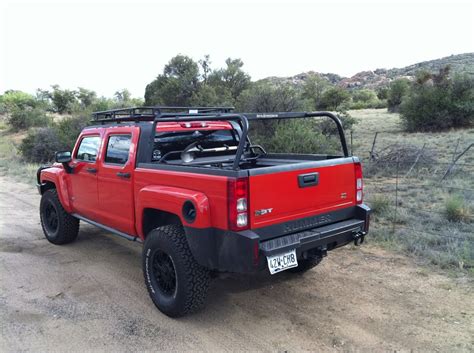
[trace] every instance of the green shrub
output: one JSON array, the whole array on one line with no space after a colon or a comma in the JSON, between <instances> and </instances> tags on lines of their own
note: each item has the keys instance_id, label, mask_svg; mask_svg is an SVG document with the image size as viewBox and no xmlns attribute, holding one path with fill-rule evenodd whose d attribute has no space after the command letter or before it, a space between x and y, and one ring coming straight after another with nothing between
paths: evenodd
<instances>
[{"instance_id":1,"label":"green shrub","mask_svg":"<svg viewBox=\"0 0 474 353\"><path fill-rule=\"evenodd\" d=\"M474 125L474 78L467 76L457 76L453 78L449 77L449 70L446 68L436 75L433 75L425 73L419 74L417 81L413 84L408 94L404 99L400 107L401 118L406 130L411 131L437 131L451 128L468 127Z\"/></svg>"},{"instance_id":2,"label":"green shrub","mask_svg":"<svg viewBox=\"0 0 474 353\"><path fill-rule=\"evenodd\" d=\"M13 110L20 109L33 108L37 106L37 102L34 96L21 91L11 90L6 92L1 98L0 104L2 112L12 112Z\"/></svg>"},{"instance_id":3,"label":"green shrub","mask_svg":"<svg viewBox=\"0 0 474 353\"><path fill-rule=\"evenodd\" d=\"M237 111L261 113L262 112L288 112L301 110L302 106L302 101L297 90L289 85L282 84L258 83L254 83L250 88L243 91L238 100L236 105Z\"/></svg>"},{"instance_id":4,"label":"green shrub","mask_svg":"<svg viewBox=\"0 0 474 353\"><path fill-rule=\"evenodd\" d=\"M43 163L52 161L54 158L54 151L64 150L64 146L60 141L55 129L50 127L43 128L35 129L29 131L27 136L23 140L19 148L19 149L25 160L35 163Z\"/></svg>"},{"instance_id":5,"label":"green shrub","mask_svg":"<svg viewBox=\"0 0 474 353\"><path fill-rule=\"evenodd\" d=\"M66 118L58 122L55 126L55 130L59 140L66 150L72 150L76 141L78 136L84 127L88 125L90 121L90 117L88 113L77 115L72 117Z\"/></svg>"},{"instance_id":6,"label":"green shrub","mask_svg":"<svg viewBox=\"0 0 474 353\"><path fill-rule=\"evenodd\" d=\"M468 222L471 220L471 216L470 211L464 200L460 195L454 195L450 197L445 201L445 209L444 211L446 219L451 222Z\"/></svg>"},{"instance_id":7,"label":"green shrub","mask_svg":"<svg viewBox=\"0 0 474 353\"><path fill-rule=\"evenodd\" d=\"M349 92L345 89L337 86L333 86L324 91L322 95L321 102L321 106L322 108L334 111L341 110L345 103L346 103L350 100L350 96Z\"/></svg>"},{"instance_id":8,"label":"green shrub","mask_svg":"<svg viewBox=\"0 0 474 353\"><path fill-rule=\"evenodd\" d=\"M390 199L386 196L382 194L376 194L370 199L369 203L371 207L373 213L379 215L383 215L387 213L390 209L391 207L391 203Z\"/></svg>"},{"instance_id":9,"label":"green shrub","mask_svg":"<svg viewBox=\"0 0 474 353\"><path fill-rule=\"evenodd\" d=\"M272 121L255 121L250 124L252 124L249 132L252 143L261 145L270 153L312 153L331 154L340 152L341 148L338 138L325 136L321 131L317 120L311 119L293 119L295 120Z\"/></svg>"},{"instance_id":10,"label":"green shrub","mask_svg":"<svg viewBox=\"0 0 474 353\"><path fill-rule=\"evenodd\" d=\"M410 86L410 81L406 79L402 78L401 79L397 79L391 82L387 94L387 106L389 112L398 112L398 111L403 99L407 94L409 90Z\"/></svg>"},{"instance_id":11,"label":"green shrub","mask_svg":"<svg viewBox=\"0 0 474 353\"><path fill-rule=\"evenodd\" d=\"M7 123L11 126L12 130L17 131L27 129L31 127L46 126L51 124L52 120L42 109L36 108L27 108L23 109L15 108L12 112L7 119Z\"/></svg>"},{"instance_id":12,"label":"green shrub","mask_svg":"<svg viewBox=\"0 0 474 353\"><path fill-rule=\"evenodd\" d=\"M337 126L334 121L328 118L323 118L318 120L318 125L320 130L323 135L328 136L336 136L338 133ZM350 130L353 126L358 121L350 115L347 111L337 111L336 114L342 124L343 128L346 132Z\"/></svg>"}]
</instances>

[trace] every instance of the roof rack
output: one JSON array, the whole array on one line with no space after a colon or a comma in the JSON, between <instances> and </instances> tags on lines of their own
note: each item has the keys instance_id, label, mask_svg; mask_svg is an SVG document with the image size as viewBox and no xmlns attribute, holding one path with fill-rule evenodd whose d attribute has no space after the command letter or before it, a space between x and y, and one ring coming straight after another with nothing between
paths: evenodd
<instances>
[{"instance_id":1,"label":"roof rack","mask_svg":"<svg viewBox=\"0 0 474 353\"><path fill-rule=\"evenodd\" d=\"M181 116L201 114L220 113L229 113L233 111L235 107L186 107L164 106L144 106L138 107L123 108L103 111L93 112L92 117L94 122L103 122L101 123L109 122L132 121L152 121L164 114L168 116Z\"/></svg>"}]
</instances>

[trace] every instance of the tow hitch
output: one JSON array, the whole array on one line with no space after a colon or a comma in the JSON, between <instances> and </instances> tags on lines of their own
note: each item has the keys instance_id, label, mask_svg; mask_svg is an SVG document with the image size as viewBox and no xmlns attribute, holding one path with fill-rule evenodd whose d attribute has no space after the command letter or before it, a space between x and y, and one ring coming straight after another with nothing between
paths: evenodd
<instances>
[{"instance_id":1,"label":"tow hitch","mask_svg":"<svg viewBox=\"0 0 474 353\"><path fill-rule=\"evenodd\" d=\"M366 233L364 232L356 231L352 233L354 234L353 235L354 245L357 246L361 245L364 241L364 240Z\"/></svg>"}]
</instances>

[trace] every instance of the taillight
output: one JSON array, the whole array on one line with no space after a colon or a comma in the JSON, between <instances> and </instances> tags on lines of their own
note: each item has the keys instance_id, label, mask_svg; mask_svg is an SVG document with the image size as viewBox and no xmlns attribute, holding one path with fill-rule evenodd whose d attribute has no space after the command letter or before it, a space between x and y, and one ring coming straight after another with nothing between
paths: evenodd
<instances>
[{"instance_id":1,"label":"taillight","mask_svg":"<svg viewBox=\"0 0 474 353\"><path fill-rule=\"evenodd\" d=\"M248 229L248 224L249 220L248 213L248 178L237 178L239 179L229 178L228 181L228 209L229 229L235 231L239 231L243 230Z\"/></svg>"},{"instance_id":2,"label":"taillight","mask_svg":"<svg viewBox=\"0 0 474 353\"><path fill-rule=\"evenodd\" d=\"M363 201L363 180L362 167L360 162L358 162L354 164L355 168L355 176L356 180L355 184L356 188L356 203L360 205Z\"/></svg>"}]
</instances>

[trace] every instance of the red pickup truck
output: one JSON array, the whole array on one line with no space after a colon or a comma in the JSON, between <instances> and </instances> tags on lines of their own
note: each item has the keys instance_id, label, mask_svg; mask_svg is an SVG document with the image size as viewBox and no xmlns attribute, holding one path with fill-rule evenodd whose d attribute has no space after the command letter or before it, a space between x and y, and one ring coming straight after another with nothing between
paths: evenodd
<instances>
[{"instance_id":1,"label":"red pickup truck","mask_svg":"<svg viewBox=\"0 0 474 353\"><path fill-rule=\"evenodd\" d=\"M211 274L216 271L247 273L268 269L271 275L282 271L304 272L318 264L328 251L352 242L360 245L368 231L370 210L363 202L362 168L358 158L349 155L341 123L338 118L329 112L244 114L234 113L228 108L139 107L93 113L94 125L83 129L72 152L56 152L56 164L38 169L38 189L41 195L40 212L42 228L47 239L54 244L65 244L74 241L78 234L80 220L89 223L130 240L143 242L143 270L145 282L152 300L159 310L172 317L182 316L201 307L205 302ZM267 153L262 146L252 144L248 136L249 121L258 120L313 118L329 117L336 125L341 145L341 155L318 154L314 155Z\"/></svg>"}]
</instances>

